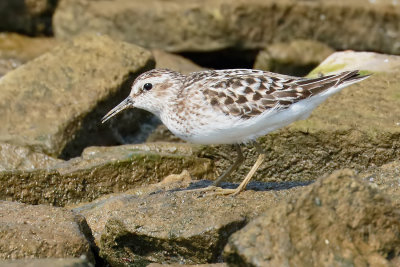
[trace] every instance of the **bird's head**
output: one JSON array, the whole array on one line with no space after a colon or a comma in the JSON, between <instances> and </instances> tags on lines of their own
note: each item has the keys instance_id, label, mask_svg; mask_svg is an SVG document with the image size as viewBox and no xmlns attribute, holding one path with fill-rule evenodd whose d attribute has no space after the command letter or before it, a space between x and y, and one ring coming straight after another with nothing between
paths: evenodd
<instances>
[{"instance_id":1,"label":"bird's head","mask_svg":"<svg viewBox=\"0 0 400 267\"><path fill-rule=\"evenodd\" d=\"M102 123L103 123L120 112L128 108L132 108L134 107L146 110L160 117L160 114L168 104L169 98L176 94L176 92L181 86L183 82L184 76L180 73L165 69L155 69L144 73L137 77L133 83L131 89L129 96L105 115L102 119Z\"/></svg>"}]
</instances>

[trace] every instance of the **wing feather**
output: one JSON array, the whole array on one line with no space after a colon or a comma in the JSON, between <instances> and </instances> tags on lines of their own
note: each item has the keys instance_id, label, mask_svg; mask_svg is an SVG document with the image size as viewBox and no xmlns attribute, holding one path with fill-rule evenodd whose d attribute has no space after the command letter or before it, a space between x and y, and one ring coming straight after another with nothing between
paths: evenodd
<instances>
[{"instance_id":1,"label":"wing feather","mask_svg":"<svg viewBox=\"0 0 400 267\"><path fill-rule=\"evenodd\" d=\"M319 94L333 87L336 87L344 83L351 83L367 77L362 76L356 71L349 71L340 73L336 75L332 75L311 79L283 75L257 70L237 69L239 70L225 70L207 71L192 73L187 79L184 86L189 87L195 86L203 93L205 100L215 108L230 116L238 116L243 119L247 119L259 115L272 109L279 110L288 108L292 104Z\"/></svg>"}]
</instances>

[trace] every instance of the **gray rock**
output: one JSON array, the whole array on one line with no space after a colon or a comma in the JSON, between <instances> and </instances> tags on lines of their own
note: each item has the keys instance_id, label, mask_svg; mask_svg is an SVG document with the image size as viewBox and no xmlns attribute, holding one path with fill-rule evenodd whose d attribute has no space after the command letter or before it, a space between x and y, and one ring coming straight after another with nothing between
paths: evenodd
<instances>
[{"instance_id":1,"label":"gray rock","mask_svg":"<svg viewBox=\"0 0 400 267\"><path fill-rule=\"evenodd\" d=\"M94 267L94 264L91 263L86 260L82 259L72 258L51 258L39 259L35 258L37 259L30 259L8 260L0 260L0 266L5 267Z\"/></svg>"},{"instance_id":2,"label":"gray rock","mask_svg":"<svg viewBox=\"0 0 400 267\"><path fill-rule=\"evenodd\" d=\"M149 267L227 267L228 265L224 263L204 264L187 265L181 264L164 264L152 263L146 266Z\"/></svg>"},{"instance_id":3,"label":"gray rock","mask_svg":"<svg viewBox=\"0 0 400 267\"><path fill-rule=\"evenodd\" d=\"M269 207L276 205L277 201L288 196L300 188L294 188L289 190L273 191L245 191L236 197L214 196L197 191L193 192L184 191L190 182L187 178L181 182L164 182L163 184L140 188L132 192L105 197L85 205L81 205L73 210L85 216L93 232L96 242L100 248L100 254L113 266L126 266L130 263L145 264L149 262L165 263L195 264L216 262L220 261L220 254L230 234L241 228L250 220L258 215Z\"/></svg>"},{"instance_id":4,"label":"gray rock","mask_svg":"<svg viewBox=\"0 0 400 267\"><path fill-rule=\"evenodd\" d=\"M82 216L62 208L51 207L43 205L32 206L15 202L0 201L0 259L16 259L37 257L38 258L55 258L78 257L83 256L93 263L94 259L91 249L92 236L85 220Z\"/></svg>"},{"instance_id":5,"label":"gray rock","mask_svg":"<svg viewBox=\"0 0 400 267\"><path fill-rule=\"evenodd\" d=\"M371 187L377 188L383 192L387 196L391 198L393 202L398 208L400 211L400 161L397 160L390 163L377 167L371 169L360 173L359 176L369 183Z\"/></svg>"},{"instance_id":6,"label":"gray rock","mask_svg":"<svg viewBox=\"0 0 400 267\"><path fill-rule=\"evenodd\" d=\"M331 55L327 58L307 76L317 76L322 74L326 75L348 70L360 70L369 73L389 73L392 75L397 75L400 71L400 56L391 55L368 52L343 51L341 52L337 52Z\"/></svg>"},{"instance_id":7,"label":"gray rock","mask_svg":"<svg viewBox=\"0 0 400 267\"><path fill-rule=\"evenodd\" d=\"M32 153L25 149L20 148L16 151L27 156L25 160L12 160L13 153L8 152L5 158L8 162L8 166L19 167L13 170L0 171L0 199L9 200L15 200L32 204L49 204L60 206L92 200L106 194L125 191L146 184L157 183L169 174L180 173L186 168L194 178L203 179L211 178L215 173L212 163L209 159L199 158L197 154L200 148L196 146L181 144L168 144L159 143L155 144L130 145L111 147L91 147L86 149L81 157L62 162L53 160L54 165L49 164L53 161L41 154ZM30 162L35 162L36 166L41 168L28 170Z\"/></svg>"},{"instance_id":8,"label":"gray rock","mask_svg":"<svg viewBox=\"0 0 400 267\"><path fill-rule=\"evenodd\" d=\"M316 67L325 59L335 51L325 44L316 41L308 40L294 40L290 42L276 43L269 45L258 54L254 64L254 68L269 71L297 76L304 76L312 69Z\"/></svg>"},{"instance_id":9,"label":"gray rock","mask_svg":"<svg viewBox=\"0 0 400 267\"><path fill-rule=\"evenodd\" d=\"M400 262L400 214L391 201L381 192L369 186L352 172L347 170L337 172L326 178L322 178L298 194L270 209L262 215L231 236L224 252L224 257L229 266L397 266Z\"/></svg>"},{"instance_id":10,"label":"gray rock","mask_svg":"<svg viewBox=\"0 0 400 267\"><path fill-rule=\"evenodd\" d=\"M0 58L0 78L8 72L14 69L15 69L21 65L22 65L22 62L19 61L14 59L8 59Z\"/></svg>"},{"instance_id":11,"label":"gray rock","mask_svg":"<svg viewBox=\"0 0 400 267\"><path fill-rule=\"evenodd\" d=\"M62 160L56 159L45 154L33 151L27 147L23 147L10 144L0 143L0 171L10 171L15 170L26 171L38 169L46 169L51 167L58 163L64 162Z\"/></svg>"},{"instance_id":12,"label":"gray rock","mask_svg":"<svg viewBox=\"0 0 400 267\"><path fill-rule=\"evenodd\" d=\"M170 52L191 51L213 51L226 48L255 49L262 49L268 44L296 39L313 39L324 43L337 50L349 49L368 50L396 54L400 53L398 22L400 18L400 10L395 2L388 0L369 2L363 0L347 1L343 0L285 1L269 0L237 1L225 0L215 1L211 0L201 1L163 1L159 0L143 1L139 0L133 1L118 0L108 1L80 0L62 0L54 14L54 31L57 38L66 39L83 32L99 32L149 48L159 48Z\"/></svg>"},{"instance_id":13,"label":"gray rock","mask_svg":"<svg viewBox=\"0 0 400 267\"><path fill-rule=\"evenodd\" d=\"M10 59L14 59L20 61L24 63L37 57L43 54L53 48L60 43L57 39L53 38L45 37L30 37L14 33L0 33L0 58Z\"/></svg>"},{"instance_id":14,"label":"gray rock","mask_svg":"<svg viewBox=\"0 0 400 267\"><path fill-rule=\"evenodd\" d=\"M13 33L0 33L0 77L4 75L8 72L16 68L30 60L46 52L50 49L54 47L58 42L56 39L52 38L39 37L33 38Z\"/></svg>"},{"instance_id":15,"label":"gray rock","mask_svg":"<svg viewBox=\"0 0 400 267\"><path fill-rule=\"evenodd\" d=\"M45 54L31 61L2 77L0 84L0 111L2 115L0 119L0 141L31 147L36 151L45 153L52 156L60 156L64 158L79 155L84 147L98 143L116 143L120 142L113 132L119 131L112 128L112 123L102 126L99 119L120 100L128 95L130 82L134 78L130 75L136 75L152 67L154 63L150 52L136 46L121 42L116 42L106 36L92 35L85 35L64 43ZM136 112L132 111L125 113L124 119L118 119L122 125L134 133L140 126L137 121L146 120L143 116L144 112Z\"/></svg>"}]
</instances>

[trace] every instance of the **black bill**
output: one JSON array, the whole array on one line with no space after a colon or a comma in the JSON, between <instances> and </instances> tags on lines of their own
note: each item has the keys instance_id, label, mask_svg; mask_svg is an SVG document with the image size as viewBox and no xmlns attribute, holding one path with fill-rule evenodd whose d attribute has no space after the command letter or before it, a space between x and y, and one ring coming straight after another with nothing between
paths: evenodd
<instances>
[{"instance_id":1,"label":"black bill","mask_svg":"<svg viewBox=\"0 0 400 267\"><path fill-rule=\"evenodd\" d=\"M110 118L114 116L120 112L128 108L129 108L133 107L133 103L130 97L128 97L124 100L110 111L101 119L102 124L103 123L110 119Z\"/></svg>"}]
</instances>

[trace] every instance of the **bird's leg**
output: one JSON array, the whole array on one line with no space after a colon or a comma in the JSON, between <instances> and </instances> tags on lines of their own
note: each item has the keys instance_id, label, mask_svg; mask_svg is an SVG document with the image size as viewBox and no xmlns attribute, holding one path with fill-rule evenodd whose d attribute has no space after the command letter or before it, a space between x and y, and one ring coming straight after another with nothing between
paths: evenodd
<instances>
[{"instance_id":1,"label":"bird's leg","mask_svg":"<svg viewBox=\"0 0 400 267\"><path fill-rule=\"evenodd\" d=\"M262 147L255 141L254 144L259 155L256 162L255 163L245 178L240 185L236 188L236 192L233 193L233 195L237 195L238 194L245 189L247 185L250 181L254 174L265 159L266 153Z\"/></svg>"},{"instance_id":2,"label":"bird's leg","mask_svg":"<svg viewBox=\"0 0 400 267\"><path fill-rule=\"evenodd\" d=\"M244 156L243 155L239 144L235 144L234 146L237 152L237 157L234 163L221 175L213 182L213 184L205 188L201 188L188 190L185 190L185 192L191 191L192 192L199 191L204 192L208 191L225 190L219 187L218 187L225 178L227 177L235 170L241 165L244 160Z\"/></svg>"},{"instance_id":3,"label":"bird's leg","mask_svg":"<svg viewBox=\"0 0 400 267\"><path fill-rule=\"evenodd\" d=\"M260 145L256 142L254 142L256 149L259 154L257 160L247 175L239 186L235 189L224 189L220 188L213 194L222 195L230 195L234 196L238 194L245 189L247 185L250 181L254 174L257 170L263 161L264 161L266 153L265 152Z\"/></svg>"},{"instance_id":4,"label":"bird's leg","mask_svg":"<svg viewBox=\"0 0 400 267\"><path fill-rule=\"evenodd\" d=\"M226 189L214 186L210 186L206 188L195 189L186 191L184 192L193 191L201 191L199 192L214 191L209 195L230 195L234 196L238 194L245 189L247 185L265 158L266 153L258 143L254 142L256 149L259 154L257 160L249 172L239 186L235 189ZM243 160L243 156L240 149L239 157L231 167L222 175L214 182L219 183L228 175L241 164ZM242 157L242 159L239 158Z\"/></svg>"},{"instance_id":5,"label":"bird's leg","mask_svg":"<svg viewBox=\"0 0 400 267\"><path fill-rule=\"evenodd\" d=\"M234 146L236 150L237 154L237 157L234 163L221 175L214 181L213 185L215 186L219 186L221 183L223 181L234 171L243 163L244 159L241 149L239 144L235 144Z\"/></svg>"}]
</instances>

